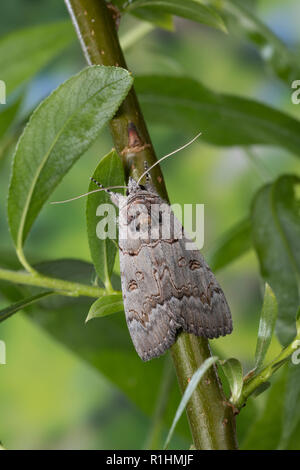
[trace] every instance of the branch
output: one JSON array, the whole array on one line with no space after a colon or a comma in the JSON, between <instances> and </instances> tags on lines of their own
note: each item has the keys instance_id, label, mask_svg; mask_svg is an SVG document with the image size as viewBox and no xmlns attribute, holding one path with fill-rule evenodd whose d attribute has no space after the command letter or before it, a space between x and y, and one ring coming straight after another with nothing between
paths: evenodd
<instances>
[{"instance_id":1,"label":"branch","mask_svg":"<svg viewBox=\"0 0 300 470\"><path fill-rule=\"evenodd\" d=\"M55 290L59 294L76 297L81 296L85 296L95 298L105 295L106 291L105 289L74 282L68 281L61 279L45 276L39 273L36 274L19 271L14 271L0 268L0 279L18 284L22 284L41 287Z\"/></svg>"},{"instance_id":2,"label":"branch","mask_svg":"<svg viewBox=\"0 0 300 470\"><path fill-rule=\"evenodd\" d=\"M225 397L215 368L211 368L195 391L187 409L187 413L194 442L196 449L233 449L237 447L235 432L235 420L232 410L226 403ZM113 11L104 0L65 0L88 64L111 65L127 68L116 30ZM111 131L117 152L122 157L126 177L131 175L137 179L144 171L144 160L150 166L157 160L134 89L132 89L128 95L110 124ZM181 334L172 349L172 355L180 387L183 392L191 376L205 360L211 356L207 340L186 334ZM158 165L153 170L153 182L160 195L168 202L168 198L161 170ZM140 140L138 148L128 153L128 130L131 123L135 126Z\"/></svg>"},{"instance_id":3,"label":"branch","mask_svg":"<svg viewBox=\"0 0 300 470\"><path fill-rule=\"evenodd\" d=\"M283 349L280 354L265 367L257 372L255 370L246 375L244 379L244 383L241 395L240 396L236 403L232 403L239 409L242 408L245 404L248 398L260 387L269 380L274 373L283 365L288 361L291 356L296 350L300 349L300 320L298 320L297 325L297 335L291 344Z\"/></svg>"}]
</instances>

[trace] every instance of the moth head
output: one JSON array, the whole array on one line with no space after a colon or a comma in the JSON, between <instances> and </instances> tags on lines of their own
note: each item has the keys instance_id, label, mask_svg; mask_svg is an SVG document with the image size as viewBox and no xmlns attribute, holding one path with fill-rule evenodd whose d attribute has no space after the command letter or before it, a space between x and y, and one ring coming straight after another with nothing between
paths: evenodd
<instances>
[{"instance_id":1,"label":"moth head","mask_svg":"<svg viewBox=\"0 0 300 470\"><path fill-rule=\"evenodd\" d=\"M129 177L128 184L127 192L127 196L130 195L132 195L140 191L144 191L147 189L142 185L138 184L132 177Z\"/></svg>"}]
</instances>

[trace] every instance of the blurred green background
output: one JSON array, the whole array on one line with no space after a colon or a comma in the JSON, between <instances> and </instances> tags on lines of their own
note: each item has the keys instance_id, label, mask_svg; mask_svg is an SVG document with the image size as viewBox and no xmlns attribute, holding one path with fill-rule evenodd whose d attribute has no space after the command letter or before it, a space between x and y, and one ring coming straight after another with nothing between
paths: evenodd
<instances>
[{"instance_id":1,"label":"blurred green background","mask_svg":"<svg viewBox=\"0 0 300 470\"><path fill-rule=\"evenodd\" d=\"M5 340L7 348L7 365L0 368L0 438L8 449L71 448L82 449L109 448L122 449L143 447L151 421L104 377L54 340L22 314L17 315L0 325L0 339ZM168 32L157 29L142 39L126 53L128 64L134 74L156 73L177 74L184 73L201 81L213 90L255 98L279 108L299 118L300 108L291 103L290 90L266 71L257 51L245 41L182 19L175 19L176 32ZM256 146L251 157L241 148L224 149L207 145L199 138L199 142L162 165L171 202L205 204L205 244L203 252L208 253L220 235L248 214L252 196L262 183L282 173L297 170L297 161L288 153L277 148ZM232 335L212 342L222 357L238 357L247 369L252 366L263 290L255 255L252 251L218 273L217 277L223 287L232 311L235 329ZM90 261L85 222L85 201L80 200L68 205L59 207L46 204L28 240L27 251L34 261L72 257ZM19 28L53 20L69 18L62 0L13 0L1 3L0 36ZM22 110L23 116L61 82L86 65L78 42L74 43L40 73L29 85ZM295 51L299 50L300 38L299 20L300 6L298 0L262 0L257 2L259 17L266 23ZM52 200L65 199L85 192L91 175L99 159L109 151L112 145L110 134L106 130L84 157L75 165L53 196ZM0 160L0 250L8 255L13 248L6 221L6 201L11 161L11 152ZM162 156L193 137L175 129L150 122L149 128L158 155ZM255 418L265 399L264 394L237 417L240 437L249 423L249 415ZM121 34L131 29L137 21L126 16L121 24ZM189 442L177 435L172 446L188 448ZM268 354L273 357L279 346L275 338ZM7 300L1 299L0 307L7 306Z\"/></svg>"}]
</instances>

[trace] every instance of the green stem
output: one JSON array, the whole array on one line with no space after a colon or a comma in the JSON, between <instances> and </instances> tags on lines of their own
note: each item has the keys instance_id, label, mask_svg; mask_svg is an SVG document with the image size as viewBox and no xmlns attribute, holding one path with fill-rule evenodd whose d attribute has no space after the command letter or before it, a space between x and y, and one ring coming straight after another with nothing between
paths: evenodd
<instances>
[{"instance_id":1,"label":"green stem","mask_svg":"<svg viewBox=\"0 0 300 470\"><path fill-rule=\"evenodd\" d=\"M16 248L16 252L19 260L22 265L26 270L28 272L32 274L33 275L38 275L38 273L28 262L24 254L24 252L22 246L18 246L20 247Z\"/></svg>"},{"instance_id":2,"label":"green stem","mask_svg":"<svg viewBox=\"0 0 300 470\"><path fill-rule=\"evenodd\" d=\"M105 295L105 289L87 285L45 276L39 273L37 274L9 270L0 268L0 279L12 282L16 284L22 284L41 287L55 290L59 294L76 297L79 296L85 296L95 298Z\"/></svg>"},{"instance_id":3,"label":"green stem","mask_svg":"<svg viewBox=\"0 0 300 470\"><path fill-rule=\"evenodd\" d=\"M235 419L231 408L227 406L222 388L220 384L216 369L214 367L209 374L209 392L205 393L202 385L198 387L188 408L187 413L194 442L197 449L237 449L235 433ZM120 66L127 69L126 64L120 45L112 12L104 0L65 0L88 63L91 64ZM131 175L136 178L144 172L144 161L150 165L156 162L156 157L134 89L133 87L110 124L111 131L116 149L122 159L126 176ZM172 354L180 386L183 391L192 375L210 354L208 342L205 338L196 339L193 335L181 334L172 349ZM135 125L142 147L137 151L128 153L124 151L128 146L128 130L131 123ZM160 195L168 202L168 198L162 174L158 164L153 170L152 179Z\"/></svg>"},{"instance_id":4,"label":"green stem","mask_svg":"<svg viewBox=\"0 0 300 470\"><path fill-rule=\"evenodd\" d=\"M122 50L119 41L111 11L104 0L65 0L85 55L88 64L112 66L118 66L127 68ZM144 162L146 161L150 167L157 160L144 119L137 98L134 88L132 88L116 114L110 123L111 131L116 149L118 153L122 158L126 177L133 171L136 176L144 172ZM139 136L141 142L147 146L138 153L131 153L127 154L123 152L128 145L128 127L130 123L134 124ZM153 181L157 189L164 198L167 199L167 194L163 178L159 167L157 165L153 170Z\"/></svg>"},{"instance_id":5,"label":"green stem","mask_svg":"<svg viewBox=\"0 0 300 470\"><path fill-rule=\"evenodd\" d=\"M187 408L188 417L193 436L195 448L205 450L236 449L237 447L235 424L232 408L228 406L218 375L216 366L214 364L206 373L198 385L197 389L190 398ZM211 353L208 341L203 338L198 338L192 335L181 334L172 349L172 354L180 387L183 393L194 373L205 360L211 356Z\"/></svg>"},{"instance_id":6,"label":"green stem","mask_svg":"<svg viewBox=\"0 0 300 470\"><path fill-rule=\"evenodd\" d=\"M256 374L254 370L254 376L250 373L246 379L243 387L242 392L238 400L234 405L239 409L243 407L250 395L263 384L268 381L271 377L290 357L299 347L300 341L300 329L298 324L298 332L296 337L292 343L282 350L280 354L265 367Z\"/></svg>"}]
</instances>

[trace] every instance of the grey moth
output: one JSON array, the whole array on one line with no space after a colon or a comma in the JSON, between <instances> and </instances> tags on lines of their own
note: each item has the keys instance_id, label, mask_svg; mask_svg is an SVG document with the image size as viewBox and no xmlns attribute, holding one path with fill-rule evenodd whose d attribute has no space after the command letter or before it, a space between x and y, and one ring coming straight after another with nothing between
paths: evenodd
<instances>
[{"instance_id":1,"label":"grey moth","mask_svg":"<svg viewBox=\"0 0 300 470\"><path fill-rule=\"evenodd\" d=\"M129 178L128 188L126 196L108 190L111 200L119 209L119 243L120 267L124 307L128 328L137 353L144 362L161 355L172 346L181 331L208 338L215 338L232 333L232 322L230 310L224 294L215 277L197 247L185 233L181 224L172 212L171 208L159 195L152 184L148 175L146 186L139 185L133 178ZM189 244L189 250L185 247Z\"/></svg>"}]
</instances>

